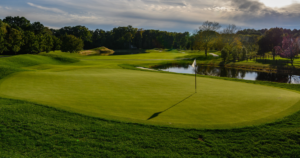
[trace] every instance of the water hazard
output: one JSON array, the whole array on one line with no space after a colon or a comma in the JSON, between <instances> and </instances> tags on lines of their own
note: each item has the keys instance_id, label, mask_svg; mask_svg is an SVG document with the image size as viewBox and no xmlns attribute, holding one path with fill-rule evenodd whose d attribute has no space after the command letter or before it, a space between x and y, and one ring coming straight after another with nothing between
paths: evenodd
<instances>
[{"instance_id":1,"label":"water hazard","mask_svg":"<svg viewBox=\"0 0 300 158\"><path fill-rule=\"evenodd\" d=\"M268 81L284 83L299 84L300 84L300 73L297 71L291 71L269 72L263 72L253 71L238 69L222 67L200 66L198 66L197 70L197 74L213 76L224 77L235 78L247 80L251 80ZM179 73L184 73L193 74L195 73L195 69L190 65L181 65L179 66L161 66L157 69L164 71L174 72Z\"/></svg>"}]
</instances>

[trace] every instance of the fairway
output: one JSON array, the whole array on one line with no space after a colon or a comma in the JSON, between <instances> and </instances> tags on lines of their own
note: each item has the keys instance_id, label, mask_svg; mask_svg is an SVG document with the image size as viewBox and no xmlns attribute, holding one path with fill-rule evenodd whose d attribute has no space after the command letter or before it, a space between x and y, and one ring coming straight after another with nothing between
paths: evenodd
<instances>
[{"instance_id":1,"label":"fairway","mask_svg":"<svg viewBox=\"0 0 300 158\"><path fill-rule=\"evenodd\" d=\"M33 67L34 71L27 71L14 74L0 81L0 96L17 99L25 100L95 117L131 122L178 127L209 128L226 128L247 126L271 122L289 115L300 109L300 94L289 90L259 85L201 77L198 77L198 94L194 90L194 77L187 75L154 72L123 69L114 64L109 65L108 63L116 63L121 61L110 60L106 62L102 62L102 66L85 66L90 63L94 63L97 61L82 61L76 65L62 65L58 66L48 65L42 65L37 67Z\"/></svg>"}]
</instances>

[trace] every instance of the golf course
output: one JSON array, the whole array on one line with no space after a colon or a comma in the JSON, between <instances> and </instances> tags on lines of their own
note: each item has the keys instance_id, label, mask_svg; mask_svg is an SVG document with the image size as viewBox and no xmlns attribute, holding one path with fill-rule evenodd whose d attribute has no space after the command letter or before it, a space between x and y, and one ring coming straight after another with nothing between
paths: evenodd
<instances>
[{"instance_id":1,"label":"golf course","mask_svg":"<svg viewBox=\"0 0 300 158\"><path fill-rule=\"evenodd\" d=\"M256 138L279 137L261 146L286 140L278 136L278 132L285 133L292 132L298 136L298 131L293 131L291 127L280 129L274 125L282 126L279 122L298 122L289 117L300 117L297 113L300 109L300 89L298 85L292 85L259 81L250 81L197 75L197 92L195 92L195 76L191 75L139 69L135 67L147 67L169 61L184 59L194 61L186 58L192 56L204 56L203 52L191 52L183 53L175 51L162 51L150 50L146 53L129 55L101 56L87 56L76 54L63 53L59 51L38 55L20 55L0 58L0 65L2 69L0 84L0 115L1 113L0 124L2 142L0 146L5 150L1 154L11 155L12 151L16 157L27 156L32 157L40 154L31 151L41 149L46 156L78 156L85 150L93 156L102 155L111 156L116 154L113 149L123 150L118 154L147 156L152 155L162 156L166 154L176 157L186 155L226 155L237 154L246 155L247 151L256 148ZM285 149L290 147L288 143L266 149L260 148L251 154L255 156L263 156L263 153L275 152L279 148ZM227 147L226 143L233 144L235 139L242 141L248 140L247 150L240 144ZM299 148L299 138L291 142L294 146L288 153L293 155ZM34 139L44 140L48 145L37 145ZM154 143L153 139L162 139L162 144L150 145ZM138 140L147 137L143 145L136 145ZM119 144L115 139L119 139L129 143ZM173 151L184 146L188 147L183 150ZM219 144L213 141L223 141L223 147ZM164 146L169 142L174 142L171 146ZM98 148L102 141L103 151ZM67 149L64 145L68 144L73 147ZM20 136L12 138L10 133ZM49 151L53 149L57 150L57 154ZM78 145L82 146L76 155ZM254 134L263 132L270 135ZM179 148L173 147L177 143ZM249 137L243 138L250 133ZM159 134L158 131L166 134ZM287 141L292 141L290 137ZM75 143L85 143L80 145Z\"/></svg>"},{"instance_id":2,"label":"golf course","mask_svg":"<svg viewBox=\"0 0 300 158\"><path fill-rule=\"evenodd\" d=\"M194 76L163 73L152 71L144 71L124 69L118 65L127 63L132 61L115 60L113 59L107 60L100 56L98 57L93 57L93 60L84 59L77 63L65 65L39 65L26 68L32 70L14 74L2 80L0 87L0 96L15 99L24 100L90 116L130 122L139 123L163 125L178 127L207 128L224 128L250 126L270 122L291 114L300 109L300 93L272 87L208 78L198 77L197 93L195 93L194 83ZM129 55L134 61L135 55ZM148 59L146 54L144 59Z\"/></svg>"}]
</instances>

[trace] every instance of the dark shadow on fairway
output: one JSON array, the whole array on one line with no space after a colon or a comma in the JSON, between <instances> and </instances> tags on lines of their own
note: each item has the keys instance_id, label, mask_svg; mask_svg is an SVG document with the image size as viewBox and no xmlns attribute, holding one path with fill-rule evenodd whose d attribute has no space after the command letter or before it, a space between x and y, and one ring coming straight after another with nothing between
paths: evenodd
<instances>
[{"instance_id":1,"label":"dark shadow on fairway","mask_svg":"<svg viewBox=\"0 0 300 158\"><path fill-rule=\"evenodd\" d=\"M157 117L162 113L167 111L172 108L186 100L194 95L196 93L193 93L193 94L184 99L179 102L168 108L163 111L155 113L149 118L146 120L150 120Z\"/></svg>"}]
</instances>

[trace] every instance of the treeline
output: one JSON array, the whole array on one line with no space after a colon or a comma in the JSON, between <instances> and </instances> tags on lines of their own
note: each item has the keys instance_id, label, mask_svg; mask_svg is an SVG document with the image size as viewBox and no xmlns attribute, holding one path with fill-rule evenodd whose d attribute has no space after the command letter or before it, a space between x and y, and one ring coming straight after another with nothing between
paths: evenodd
<instances>
[{"instance_id":1,"label":"treeline","mask_svg":"<svg viewBox=\"0 0 300 158\"><path fill-rule=\"evenodd\" d=\"M67 34L71 34L83 40L84 42L84 49L89 49L103 46L107 47L111 49L130 49L134 48L139 49L165 48L183 49L187 49L191 47L191 43L189 43L190 34L188 32L182 33L171 32L155 30L146 30L135 28L131 26L121 27L117 27L110 31L105 31L101 29L97 29L94 31L90 30L84 26L77 26L73 27L67 26L69 27L64 27L58 30L51 29L52 33L57 37Z\"/></svg>"},{"instance_id":2,"label":"treeline","mask_svg":"<svg viewBox=\"0 0 300 158\"><path fill-rule=\"evenodd\" d=\"M195 49L205 50L206 56L208 50L213 49L221 51L221 56L224 62L231 61L251 59L255 56L259 55L264 57L266 53L272 53L274 61L276 55L280 55L281 57L290 59L292 64L294 59L300 52L300 38L298 38L300 34L300 30L294 29L294 30L279 28L264 29L260 30L248 29L240 30L234 25L229 25L220 31L219 30L221 27L220 23L207 21L203 23L192 37L194 38L193 47Z\"/></svg>"},{"instance_id":3,"label":"treeline","mask_svg":"<svg viewBox=\"0 0 300 158\"><path fill-rule=\"evenodd\" d=\"M24 17L13 17L9 16L0 21L0 53L9 54L32 54L42 52L47 52L57 50L61 50L67 52L77 52L83 49L90 49L103 46L113 49L143 49L162 48L185 49L191 49L192 45L190 42L190 35L188 32L182 33L171 32L155 30L146 30L135 28L131 26L121 27L117 27L110 31L105 31L101 29L91 30L84 26L75 26L73 27L69 26L58 29L50 29L39 22L32 23Z\"/></svg>"},{"instance_id":4,"label":"treeline","mask_svg":"<svg viewBox=\"0 0 300 158\"><path fill-rule=\"evenodd\" d=\"M83 49L90 49L104 46L110 49L151 49L155 48L176 49L204 50L206 55L208 50L217 50L222 51L222 56L224 61L231 60L243 60L251 55L263 55L271 51L275 56L274 46L280 46L284 35L290 35L297 38L300 34L300 30L294 30L278 28L256 30L250 29L239 30L235 25L229 25L222 29L220 23L205 21L192 35L188 32L181 33L156 30L146 30L135 28L131 26L113 28L111 31L105 31L101 29L89 30L87 27L78 25L73 27L69 26L58 29L50 29L39 22L31 22L27 19L23 17L13 17L9 16L0 21L0 53L11 54L32 53L47 52L57 50L61 50L65 52L77 52Z\"/></svg>"},{"instance_id":5,"label":"treeline","mask_svg":"<svg viewBox=\"0 0 300 158\"><path fill-rule=\"evenodd\" d=\"M55 36L50 29L39 22L30 23L30 21L23 17L10 17L10 16L0 21L0 53L9 54L25 54L23 53L33 54L41 52L47 52L57 50L62 50L70 52L75 52L81 50L83 46L83 41L75 36L66 34L59 37Z\"/></svg>"}]
</instances>

